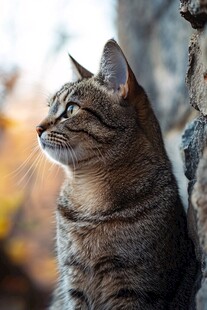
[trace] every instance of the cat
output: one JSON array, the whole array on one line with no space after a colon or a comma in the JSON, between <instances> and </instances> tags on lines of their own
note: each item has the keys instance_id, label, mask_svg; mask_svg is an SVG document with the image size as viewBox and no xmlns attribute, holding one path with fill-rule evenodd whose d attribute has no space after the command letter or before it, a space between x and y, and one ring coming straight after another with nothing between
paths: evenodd
<instances>
[{"instance_id":1,"label":"cat","mask_svg":"<svg viewBox=\"0 0 207 310\"><path fill-rule=\"evenodd\" d=\"M143 310L160 309L193 309L191 293L198 267L192 243L188 236L186 218L170 163L165 150L159 125L145 92L136 79L121 49L115 40L109 40L104 47L98 73L94 75L83 67L71 56L75 80L64 85L49 101L49 115L36 127L39 142L44 153L50 158L62 166L67 176L58 199L56 216L57 224L57 253L59 272L59 281L50 309L81 310L139 309Z\"/></svg>"}]
</instances>

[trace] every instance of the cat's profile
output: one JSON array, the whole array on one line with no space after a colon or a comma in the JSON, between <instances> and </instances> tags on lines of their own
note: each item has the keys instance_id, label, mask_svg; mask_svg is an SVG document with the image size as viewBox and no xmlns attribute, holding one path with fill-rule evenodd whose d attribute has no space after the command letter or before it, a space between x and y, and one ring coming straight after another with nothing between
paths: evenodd
<instances>
[{"instance_id":1,"label":"cat's profile","mask_svg":"<svg viewBox=\"0 0 207 310\"><path fill-rule=\"evenodd\" d=\"M109 40L104 47L98 74L94 75L82 67L71 56L77 81L65 84L53 97L49 103L50 107L48 116L37 127L41 147L46 154L65 168L66 178L58 200L57 215L57 246L59 273L59 281L51 309L108 310L112 309L141 310L191 309L191 293L197 268L193 247L187 233L186 218L178 193L176 182L163 143L160 128L143 88L139 85L121 49L114 40Z\"/></svg>"}]
</instances>

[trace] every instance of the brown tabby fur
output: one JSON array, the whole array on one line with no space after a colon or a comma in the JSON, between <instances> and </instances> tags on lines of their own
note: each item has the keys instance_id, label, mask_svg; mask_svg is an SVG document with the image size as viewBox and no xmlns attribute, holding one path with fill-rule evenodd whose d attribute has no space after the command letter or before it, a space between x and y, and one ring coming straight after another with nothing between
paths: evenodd
<instances>
[{"instance_id":1,"label":"brown tabby fur","mask_svg":"<svg viewBox=\"0 0 207 310\"><path fill-rule=\"evenodd\" d=\"M176 182L172 172L171 165L166 154L159 126L143 88L138 84L120 48L114 40L110 40L105 45L98 74L94 76L71 58L74 68L79 79L75 82L66 84L51 98L49 114L37 128L41 145L44 151L64 167L67 177L58 200L57 217L57 247L60 278L51 309L101 310L122 309L160 310L165 309L194 309L194 305L190 305L191 293L197 269L197 265L192 244L188 236L186 225L186 217L178 193ZM63 118L64 112L71 103L79 104L80 108L72 117Z\"/></svg>"}]
</instances>

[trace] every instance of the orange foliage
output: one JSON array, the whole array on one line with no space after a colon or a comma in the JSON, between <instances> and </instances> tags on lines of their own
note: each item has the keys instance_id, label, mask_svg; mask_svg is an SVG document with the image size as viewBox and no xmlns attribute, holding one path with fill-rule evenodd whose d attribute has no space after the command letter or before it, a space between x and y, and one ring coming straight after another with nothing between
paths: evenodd
<instances>
[{"instance_id":1,"label":"orange foliage","mask_svg":"<svg viewBox=\"0 0 207 310\"><path fill-rule=\"evenodd\" d=\"M57 276L56 265L56 261L54 257L54 235L55 233L53 213L54 215L56 196L60 185L61 175L57 168L51 169L51 163L48 163L38 150L36 136L35 127L42 118L42 102L44 100L40 97L30 98L19 98L10 96L5 117L0 114L0 242L2 239L5 252L15 264L20 265L34 282L41 287L50 288L53 286Z\"/></svg>"}]
</instances>

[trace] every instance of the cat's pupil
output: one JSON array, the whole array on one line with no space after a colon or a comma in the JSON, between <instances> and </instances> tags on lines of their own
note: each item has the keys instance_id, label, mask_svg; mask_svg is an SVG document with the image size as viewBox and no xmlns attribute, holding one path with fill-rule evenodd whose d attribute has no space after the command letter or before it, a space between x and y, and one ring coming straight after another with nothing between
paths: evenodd
<instances>
[{"instance_id":1,"label":"cat's pupil","mask_svg":"<svg viewBox=\"0 0 207 310\"><path fill-rule=\"evenodd\" d=\"M73 114L74 109L74 105L70 105L67 110L70 114Z\"/></svg>"},{"instance_id":2,"label":"cat's pupil","mask_svg":"<svg viewBox=\"0 0 207 310\"><path fill-rule=\"evenodd\" d=\"M70 104L62 116L62 117L67 118L71 117L72 116L79 110L79 106L75 104Z\"/></svg>"}]
</instances>

